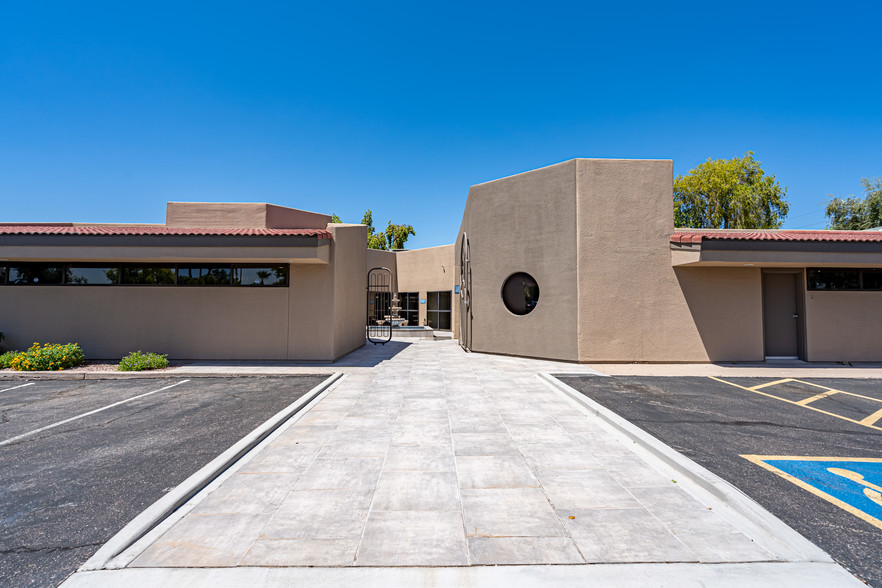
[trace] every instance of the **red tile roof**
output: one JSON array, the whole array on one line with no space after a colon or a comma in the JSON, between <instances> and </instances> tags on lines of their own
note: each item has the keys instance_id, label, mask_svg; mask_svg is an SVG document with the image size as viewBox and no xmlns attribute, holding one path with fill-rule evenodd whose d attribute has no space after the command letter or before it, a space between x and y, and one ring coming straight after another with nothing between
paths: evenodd
<instances>
[{"instance_id":1,"label":"red tile roof","mask_svg":"<svg viewBox=\"0 0 882 588\"><path fill-rule=\"evenodd\" d=\"M323 229L278 229L256 228L195 228L169 227L162 225L76 225L72 223L9 223L0 225L0 234L13 235L138 235L179 236L183 235L202 236L216 235L221 236L292 236L315 237L319 239L331 239L331 232Z\"/></svg>"},{"instance_id":2,"label":"red tile roof","mask_svg":"<svg viewBox=\"0 0 882 588\"><path fill-rule=\"evenodd\" d=\"M700 244L704 239L713 240L786 241L797 242L882 242L882 231L845 231L823 230L776 230L738 231L716 230L678 230L670 236L670 243L687 244Z\"/></svg>"}]
</instances>

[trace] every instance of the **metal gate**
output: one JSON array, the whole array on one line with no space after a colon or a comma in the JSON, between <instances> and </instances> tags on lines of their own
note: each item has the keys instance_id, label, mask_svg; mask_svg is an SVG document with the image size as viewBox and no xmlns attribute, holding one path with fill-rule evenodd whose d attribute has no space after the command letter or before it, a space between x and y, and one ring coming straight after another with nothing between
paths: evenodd
<instances>
[{"instance_id":1,"label":"metal gate","mask_svg":"<svg viewBox=\"0 0 882 588\"><path fill-rule=\"evenodd\" d=\"M471 333L472 317L470 250L469 240L467 234L463 233L460 251L460 307L459 311L460 323L460 345L466 351L471 351Z\"/></svg>"},{"instance_id":2,"label":"metal gate","mask_svg":"<svg viewBox=\"0 0 882 588\"><path fill-rule=\"evenodd\" d=\"M368 340L375 344L384 344L391 340L392 334L391 308L392 298L392 273L390 269L383 267L371 268L368 273L366 327Z\"/></svg>"}]
</instances>

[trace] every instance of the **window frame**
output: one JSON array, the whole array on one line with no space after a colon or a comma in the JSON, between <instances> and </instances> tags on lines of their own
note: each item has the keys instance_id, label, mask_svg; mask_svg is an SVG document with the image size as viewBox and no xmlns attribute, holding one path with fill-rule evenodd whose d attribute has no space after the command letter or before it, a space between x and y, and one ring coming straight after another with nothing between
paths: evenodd
<instances>
[{"instance_id":1,"label":"window frame","mask_svg":"<svg viewBox=\"0 0 882 588\"><path fill-rule=\"evenodd\" d=\"M171 287L250 288L255 289L289 287L291 283L291 267L288 263L268 264L219 263L213 261L180 263L133 263L129 262L112 264L96 262L54 261L50 262L0 262L0 286L36 286L93 287ZM179 283L178 276L179 269L188 267L221 268L227 271L228 279L226 283L212 284L187 284ZM73 268L85 269L90 268L109 270L115 269L119 272L115 283L79 283L69 280L68 272ZM56 282L47 282L43 281L22 283L10 282L10 268L29 268L35 271L43 271L51 269L58 269L60 273L60 280ZM163 283L127 283L124 279L126 271L142 270L163 269L172 271L172 281ZM234 278L237 269L266 269L276 275L276 282L271 284L235 283Z\"/></svg>"}]
</instances>

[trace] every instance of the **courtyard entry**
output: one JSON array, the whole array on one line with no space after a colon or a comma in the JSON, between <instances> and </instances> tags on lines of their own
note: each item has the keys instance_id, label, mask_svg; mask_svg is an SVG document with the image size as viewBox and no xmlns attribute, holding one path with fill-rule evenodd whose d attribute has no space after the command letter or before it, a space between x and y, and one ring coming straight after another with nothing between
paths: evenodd
<instances>
[{"instance_id":1,"label":"courtyard entry","mask_svg":"<svg viewBox=\"0 0 882 588\"><path fill-rule=\"evenodd\" d=\"M764 346L766 359L799 359L802 354L802 300L801 275L796 271L782 271L766 270L762 275Z\"/></svg>"},{"instance_id":2,"label":"courtyard entry","mask_svg":"<svg viewBox=\"0 0 882 588\"><path fill-rule=\"evenodd\" d=\"M391 270L384 267L371 268L368 273L366 325L367 339L374 344L384 344L392 339L392 329L391 311L392 305L392 287L393 283Z\"/></svg>"}]
</instances>

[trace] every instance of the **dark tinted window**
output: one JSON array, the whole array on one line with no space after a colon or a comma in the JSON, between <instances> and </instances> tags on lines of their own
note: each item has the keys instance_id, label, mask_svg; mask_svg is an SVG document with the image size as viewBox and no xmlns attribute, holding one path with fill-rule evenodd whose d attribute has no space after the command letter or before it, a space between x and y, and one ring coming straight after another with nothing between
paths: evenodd
<instances>
[{"instance_id":1,"label":"dark tinted window","mask_svg":"<svg viewBox=\"0 0 882 588\"><path fill-rule=\"evenodd\" d=\"M124 266L122 269L122 276L121 283L131 285L171 285L175 283L175 268L168 266Z\"/></svg>"},{"instance_id":2,"label":"dark tinted window","mask_svg":"<svg viewBox=\"0 0 882 588\"><path fill-rule=\"evenodd\" d=\"M119 281L119 267L90 267L68 266L65 273L65 284L76 285L102 285L117 284Z\"/></svg>"},{"instance_id":3,"label":"dark tinted window","mask_svg":"<svg viewBox=\"0 0 882 588\"><path fill-rule=\"evenodd\" d=\"M402 309L399 314L399 316L407 321L407 325L412 326L419 324L419 296L418 292L403 292L398 294L400 298L399 303Z\"/></svg>"},{"instance_id":4,"label":"dark tinted window","mask_svg":"<svg viewBox=\"0 0 882 588\"><path fill-rule=\"evenodd\" d=\"M535 307L539 298L539 288L537 282L528 274L521 272L512 275L504 282L502 290L502 297L504 304L509 311L517 315L524 315L530 313Z\"/></svg>"},{"instance_id":5,"label":"dark tinted window","mask_svg":"<svg viewBox=\"0 0 882 588\"><path fill-rule=\"evenodd\" d=\"M8 268L5 266L0 266L0 284L2 284L6 283L8 272Z\"/></svg>"},{"instance_id":6,"label":"dark tinted window","mask_svg":"<svg viewBox=\"0 0 882 588\"><path fill-rule=\"evenodd\" d=\"M286 286L288 282L288 266L249 267L239 266L234 266L232 270L232 283L236 286Z\"/></svg>"},{"instance_id":7,"label":"dark tinted window","mask_svg":"<svg viewBox=\"0 0 882 588\"><path fill-rule=\"evenodd\" d=\"M882 270L877 270L862 270L862 288L870 290L882 290Z\"/></svg>"},{"instance_id":8,"label":"dark tinted window","mask_svg":"<svg viewBox=\"0 0 882 588\"><path fill-rule=\"evenodd\" d=\"M60 284L62 280L63 271L62 266L56 265L34 264L22 264L9 266L8 275L8 284L33 285Z\"/></svg>"},{"instance_id":9,"label":"dark tinted window","mask_svg":"<svg viewBox=\"0 0 882 588\"><path fill-rule=\"evenodd\" d=\"M844 269L811 269L808 273L808 290L855 290L860 289L860 274L859 270Z\"/></svg>"},{"instance_id":10,"label":"dark tinted window","mask_svg":"<svg viewBox=\"0 0 882 588\"><path fill-rule=\"evenodd\" d=\"M188 286L205 286L230 285L230 266L186 265L180 265L177 270L177 284Z\"/></svg>"},{"instance_id":11,"label":"dark tinted window","mask_svg":"<svg viewBox=\"0 0 882 588\"><path fill-rule=\"evenodd\" d=\"M443 330L450 330L451 326L451 291L436 291L434 292L427 292L427 314L426 316L428 325L434 329Z\"/></svg>"}]
</instances>

